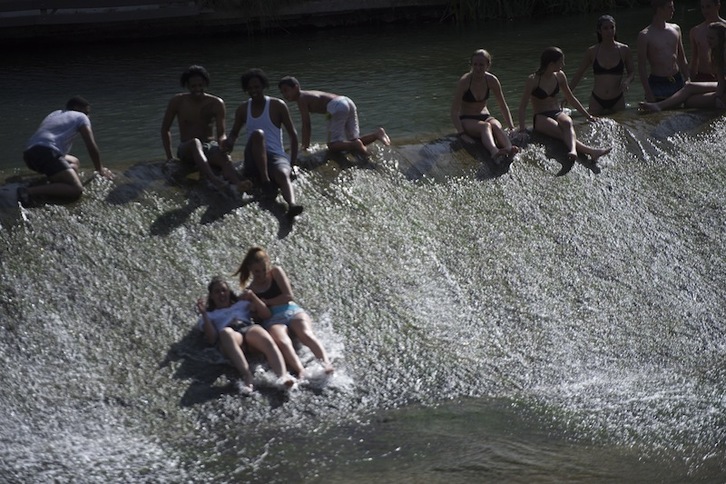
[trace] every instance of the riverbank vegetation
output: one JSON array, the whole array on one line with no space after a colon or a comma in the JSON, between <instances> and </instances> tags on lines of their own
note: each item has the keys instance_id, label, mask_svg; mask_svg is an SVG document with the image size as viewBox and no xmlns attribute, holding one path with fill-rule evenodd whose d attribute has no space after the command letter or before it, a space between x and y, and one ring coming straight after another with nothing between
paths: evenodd
<instances>
[{"instance_id":1,"label":"riverbank vegetation","mask_svg":"<svg viewBox=\"0 0 726 484\"><path fill-rule=\"evenodd\" d=\"M650 0L450 0L449 5L451 20L457 24L467 24L482 20L487 20L522 17L535 17L558 14L572 14L611 10L617 7L630 7L648 4Z\"/></svg>"}]
</instances>

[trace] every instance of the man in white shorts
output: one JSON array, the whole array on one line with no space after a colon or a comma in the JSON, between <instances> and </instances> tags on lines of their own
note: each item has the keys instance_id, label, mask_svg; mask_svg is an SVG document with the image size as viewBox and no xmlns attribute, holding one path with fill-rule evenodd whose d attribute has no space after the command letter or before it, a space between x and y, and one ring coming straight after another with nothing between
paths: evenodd
<instances>
[{"instance_id":1,"label":"man in white shorts","mask_svg":"<svg viewBox=\"0 0 726 484\"><path fill-rule=\"evenodd\" d=\"M302 147L305 151L310 148L311 128L310 113L325 114L328 120L328 149L332 151L341 151L356 152L368 156L367 146L377 140L381 141L386 146L390 145L390 140L384 129L380 127L374 132L360 136L358 117L356 107L353 101L348 97L326 92L313 90L301 90L299 81L291 76L286 76L279 81L278 85L284 98L288 101L297 101L302 120Z\"/></svg>"}]
</instances>

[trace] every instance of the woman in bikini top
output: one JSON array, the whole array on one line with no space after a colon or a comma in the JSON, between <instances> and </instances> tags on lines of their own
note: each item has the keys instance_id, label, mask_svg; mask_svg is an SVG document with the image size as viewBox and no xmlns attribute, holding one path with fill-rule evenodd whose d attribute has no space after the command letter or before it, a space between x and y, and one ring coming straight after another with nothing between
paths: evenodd
<instances>
[{"instance_id":1,"label":"woman in bikini top","mask_svg":"<svg viewBox=\"0 0 726 484\"><path fill-rule=\"evenodd\" d=\"M502 91L498 78L488 71L491 65L491 55L485 50L481 49L476 51L471 58L471 70L462 76L458 81L451 108L451 116L452 122L460 136L466 135L472 138L480 140L484 146L495 160L500 157L512 154L518 150L512 147L508 134L502 129L502 124L490 114L486 104L491 93L496 98L506 124L510 129L514 129L513 120Z\"/></svg>"},{"instance_id":2,"label":"woman in bikini top","mask_svg":"<svg viewBox=\"0 0 726 484\"><path fill-rule=\"evenodd\" d=\"M604 15L598 18L596 30L598 42L587 49L583 60L570 85L573 92L590 66L593 73L593 87L590 98L588 110L594 115L598 115L606 111L618 111L625 108L624 92L629 88L635 74L631 52L628 46L617 41L616 36L615 20L612 16ZM613 67L604 67L610 65Z\"/></svg>"},{"instance_id":3,"label":"woman in bikini top","mask_svg":"<svg viewBox=\"0 0 726 484\"><path fill-rule=\"evenodd\" d=\"M578 157L578 153L590 156L592 162L596 162L598 158L609 152L610 148L602 149L591 147L577 140L572 120L569 115L561 110L558 102L557 95L561 90L565 98L569 102L590 121L596 120L582 105L573 94L567 82L566 76L562 70L564 66L564 54L558 47L549 47L542 53L539 69L527 79L519 107L520 132L526 132L526 113L527 107L531 101L534 113L533 122L534 130L550 137L561 140L565 143L568 153L568 160L573 163ZM556 84L549 94L545 88L552 83Z\"/></svg>"}]
</instances>

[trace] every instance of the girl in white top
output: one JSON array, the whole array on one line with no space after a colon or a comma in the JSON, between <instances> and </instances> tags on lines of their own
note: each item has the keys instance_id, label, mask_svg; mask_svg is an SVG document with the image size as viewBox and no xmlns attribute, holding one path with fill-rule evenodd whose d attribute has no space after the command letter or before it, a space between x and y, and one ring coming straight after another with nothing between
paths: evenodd
<instances>
[{"instance_id":1,"label":"girl in white top","mask_svg":"<svg viewBox=\"0 0 726 484\"><path fill-rule=\"evenodd\" d=\"M204 335L209 344L217 344L221 352L228 358L243 377L244 383L241 389L245 394L253 391L253 377L243 350L255 350L263 353L271 368L280 379L281 384L289 388L294 384L294 380L287 372L285 363L277 346L267 331L260 326L252 323L250 318L254 316L263 319L270 317L270 312L266 305L251 291L245 291L239 296L230 291L228 284L220 277L214 277L208 286L208 295L206 301L201 297L196 304L200 315L197 327Z\"/></svg>"}]
</instances>

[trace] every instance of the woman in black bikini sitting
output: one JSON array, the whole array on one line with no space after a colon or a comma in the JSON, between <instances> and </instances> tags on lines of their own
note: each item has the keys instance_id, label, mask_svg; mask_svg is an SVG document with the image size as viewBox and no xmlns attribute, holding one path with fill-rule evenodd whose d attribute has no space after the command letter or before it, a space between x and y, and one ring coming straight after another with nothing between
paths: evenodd
<instances>
[{"instance_id":1,"label":"woman in black bikini sitting","mask_svg":"<svg viewBox=\"0 0 726 484\"><path fill-rule=\"evenodd\" d=\"M589 112L594 115L600 115L606 111L613 112L625 109L625 100L624 95L633 79L635 74L631 51L627 45L617 41L615 21L611 15L604 15L598 18L596 31L598 43L588 48L584 58L570 85L573 92L588 68L592 67L594 83L589 103Z\"/></svg>"},{"instance_id":2,"label":"woman in black bikini sitting","mask_svg":"<svg viewBox=\"0 0 726 484\"><path fill-rule=\"evenodd\" d=\"M580 153L590 156L592 162L596 162L600 157L610 152L611 148L600 149L591 147L577 141L572 120L560 107L557 96L561 90L566 99L591 122L596 120L572 93L568 84L566 76L562 70L564 66L564 54L558 47L549 47L542 53L540 67L536 72L528 77L520 104L519 111L520 132L526 132L526 124L525 117L527 105L531 99L534 114L533 121L534 130L557 139L561 139L565 144L568 150L568 157L571 161L575 161Z\"/></svg>"},{"instance_id":3,"label":"woman in black bikini sitting","mask_svg":"<svg viewBox=\"0 0 726 484\"><path fill-rule=\"evenodd\" d=\"M500 161L504 157L512 155L518 152L518 148L513 146L508 135L502 128L502 124L488 112L487 101L491 93L497 100L499 108L509 129L513 130L514 126L512 117L502 91L501 85L497 77L488 71L491 66L492 56L485 50L479 49L471 57L471 70L462 76L458 82L451 108L451 115L452 121L459 135L467 135L480 140L496 162Z\"/></svg>"}]
</instances>

